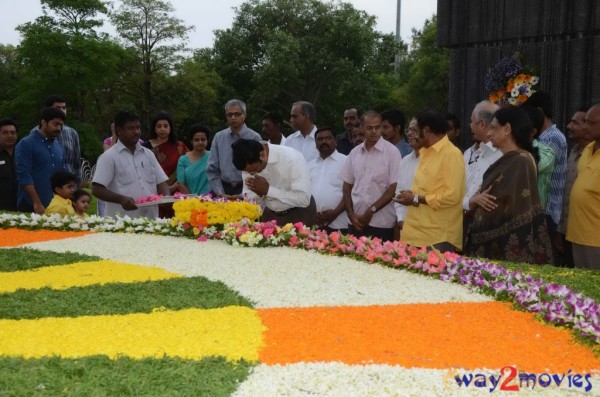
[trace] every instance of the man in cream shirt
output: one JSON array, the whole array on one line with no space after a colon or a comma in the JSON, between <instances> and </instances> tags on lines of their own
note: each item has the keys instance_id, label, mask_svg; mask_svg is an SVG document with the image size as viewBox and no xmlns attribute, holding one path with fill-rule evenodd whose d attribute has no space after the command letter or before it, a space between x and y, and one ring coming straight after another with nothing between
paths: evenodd
<instances>
[{"instance_id":1,"label":"man in cream shirt","mask_svg":"<svg viewBox=\"0 0 600 397\"><path fill-rule=\"evenodd\" d=\"M317 211L317 224L321 229L331 232L338 230L343 233L347 232L349 220L345 208L343 197L343 182L341 176L341 171L347 157L336 150L336 141L334 132L329 126L318 129L315 133L316 145L319 152L319 157L309 162L308 166L311 179L313 194L315 198Z\"/></svg>"}]
</instances>

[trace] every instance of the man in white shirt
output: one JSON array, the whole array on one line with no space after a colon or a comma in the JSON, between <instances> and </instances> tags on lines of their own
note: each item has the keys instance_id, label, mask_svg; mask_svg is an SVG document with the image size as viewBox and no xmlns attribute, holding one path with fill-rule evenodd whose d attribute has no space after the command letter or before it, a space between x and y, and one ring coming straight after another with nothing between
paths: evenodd
<instances>
[{"instance_id":1,"label":"man in white shirt","mask_svg":"<svg viewBox=\"0 0 600 397\"><path fill-rule=\"evenodd\" d=\"M319 152L319 157L310 161L308 164L312 187L312 191L316 202L317 216L316 220L319 227L324 230L330 233L337 230L345 234L349 223L343 198L343 182L341 176L341 171L347 156L340 153L336 150L336 140L332 128L328 127L319 128L315 133L316 145Z\"/></svg>"},{"instance_id":2,"label":"man in white shirt","mask_svg":"<svg viewBox=\"0 0 600 397\"><path fill-rule=\"evenodd\" d=\"M481 205L481 199L485 198L486 194L477 194L480 188L485 171L502 156L502 153L489 142L488 132L495 113L499 108L498 105L486 100L477 104L472 112L470 125L474 135L474 139L480 141L479 150L479 155L470 164L466 164L466 193L463 199L463 210L466 212L471 211Z\"/></svg>"},{"instance_id":3,"label":"man in white shirt","mask_svg":"<svg viewBox=\"0 0 600 397\"><path fill-rule=\"evenodd\" d=\"M311 187L307 164L300 152L288 147L279 145L271 145L265 142L259 142L249 139L240 139L232 145L234 167L242 172L244 197L255 200L264 207L264 211L261 220L266 221L274 220L281 226L290 223L302 222L306 226L313 226L316 221L316 208L315 201L311 194Z\"/></svg>"},{"instance_id":4,"label":"man in white shirt","mask_svg":"<svg viewBox=\"0 0 600 397\"><path fill-rule=\"evenodd\" d=\"M138 208L134 199L159 193L165 195L169 195L169 189L167 183L168 178L160 166L153 152L140 144L139 139L141 134L139 117L128 111L121 111L115 118L115 127L118 138L117 143L101 155L98 160L92 184L92 191L93 195L106 202L106 215L115 216L118 212L121 216L158 218L158 206L154 205Z\"/></svg>"},{"instance_id":5,"label":"man in white shirt","mask_svg":"<svg viewBox=\"0 0 600 397\"><path fill-rule=\"evenodd\" d=\"M304 101L300 101L293 104L290 115L290 120L292 127L298 130L286 138L285 145L301 152L307 163L319 156L314 137L317 128L314 124L316 117L316 112L314 107L311 103Z\"/></svg>"},{"instance_id":6,"label":"man in white shirt","mask_svg":"<svg viewBox=\"0 0 600 397\"><path fill-rule=\"evenodd\" d=\"M413 186L413 180L420 161L419 152L422 146L420 139L420 130L417 121L414 117L409 124L406 136L408 144L410 145L413 151L401 160L400 167L402 171L398 180L394 199L394 207L396 212L397 222L397 227L395 231L395 239L399 239L406 215L407 207L397 202L396 199L402 190L412 190Z\"/></svg>"},{"instance_id":7,"label":"man in white shirt","mask_svg":"<svg viewBox=\"0 0 600 397\"><path fill-rule=\"evenodd\" d=\"M279 114L275 113L267 113L262 119L262 131L264 135L268 140L268 144L279 145L285 145L286 137L282 134L283 124L283 119Z\"/></svg>"}]
</instances>

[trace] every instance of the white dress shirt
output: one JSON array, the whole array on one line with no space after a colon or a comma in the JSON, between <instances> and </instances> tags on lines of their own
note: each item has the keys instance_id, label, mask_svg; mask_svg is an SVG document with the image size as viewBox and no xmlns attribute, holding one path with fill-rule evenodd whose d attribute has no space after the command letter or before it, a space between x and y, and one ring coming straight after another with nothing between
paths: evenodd
<instances>
[{"instance_id":1,"label":"white dress shirt","mask_svg":"<svg viewBox=\"0 0 600 397\"><path fill-rule=\"evenodd\" d=\"M415 151L414 151L402 159L400 166L401 171L399 177L395 194L398 195L403 190L412 190L413 180L421 158L416 156ZM407 207L393 201L398 223L405 220Z\"/></svg>"},{"instance_id":2,"label":"white dress shirt","mask_svg":"<svg viewBox=\"0 0 600 397\"><path fill-rule=\"evenodd\" d=\"M284 146L287 139L286 138L284 135L282 135L281 140L282 141L278 144ZM268 142L269 144L273 144L270 139Z\"/></svg>"},{"instance_id":3,"label":"white dress shirt","mask_svg":"<svg viewBox=\"0 0 600 397\"><path fill-rule=\"evenodd\" d=\"M301 152L303 155L307 163L316 158L319 157L319 153L316 147L315 134L317 127L314 125L312 131L305 137L299 130L288 136L285 142L285 146L293 148Z\"/></svg>"},{"instance_id":4,"label":"white dress shirt","mask_svg":"<svg viewBox=\"0 0 600 397\"><path fill-rule=\"evenodd\" d=\"M478 158L481 153L481 149L480 148L481 144L476 143L464 151L463 155L464 159L466 168L472 163L477 161Z\"/></svg>"},{"instance_id":5,"label":"white dress shirt","mask_svg":"<svg viewBox=\"0 0 600 397\"><path fill-rule=\"evenodd\" d=\"M335 209L343 198L343 181L341 177L341 171L347 156L342 154L335 150L330 156L324 159L319 156L308 163L313 195L316 203L317 212ZM341 214L336 217L328 226L333 229L344 229L348 227L349 219L345 210Z\"/></svg>"},{"instance_id":6,"label":"white dress shirt","mask_svg":"<svg viewBox=\"0 0 600 397\"><path fill-rule=\"evenodd\" d=\"M261 172L257 174L265 178L269 184L269 189L267 193L264 197L260 197L247 188L246 181L251 175L246 172L242 172L242 176L244 183L242 193L265 207L278 212L297 207L305 208L309 206L312 193L307 163L301 153L296 150L285 146L268 144L269 151L268 156L267 165Z\"/></svg>"},{"instance_id":7,"label":"white dress shirt","mask_svg":"<svg viewBox=\"0 0 600 397\"><path fill-rule=\"evenodd\" d=\"M98 159L95 174L92 182L102 185L113 192L135 199L157 193L157 185L169 179L165 174L152 151L142 146L138 143L133 154L123 144L120 139L115 145L102 154ZM129 211L124 210L120 204L116 203L106 202L106 215L111 216L118 214L122 216L158 218L158 205L153 205Z\"/></svg>"},{"instance_id":8,"label":"white dress shirt","mask_svg":"<svg viewBox=\"0 0 600 397\"><path fill-rule=\"evenodd\" d=\"M467 211L469 210L469 201L472 196L475 195L480 188L482 183L483 176L486 170L502 156L502 152L493 146L490 141L485 144L481 143L479 149L480 153L476 160L470 164L466 164L466 193L463 202L463 209Z\"/></svg>"}]
</instances>

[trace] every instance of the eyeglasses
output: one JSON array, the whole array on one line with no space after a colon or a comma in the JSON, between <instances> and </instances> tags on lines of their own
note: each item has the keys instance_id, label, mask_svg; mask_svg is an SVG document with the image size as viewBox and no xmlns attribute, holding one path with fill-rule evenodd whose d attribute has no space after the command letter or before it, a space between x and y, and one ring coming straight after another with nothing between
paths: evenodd
<instances>
[{"instance_id":1,"label":"eyeglasses","mask_svg":"<svg viewBox=\"0 0 600 397\"><path fill-rule=\"evenodd\" d=\"M226 117L229 118L235 117L239 117L243 115L243 113L239 112L232 112L230 113L226 113Z\"/></svg>"},{"instance_id":2,"label":"eyeglasses","mask_svg":"<svg viewBox=\"0 0 600 397\"><path fill-rule=\"evenodd\" d=\"M3 135L16 135L14 136L18 135L17 131L2 131L0 134Z\"/></svg>"}]
</instances>

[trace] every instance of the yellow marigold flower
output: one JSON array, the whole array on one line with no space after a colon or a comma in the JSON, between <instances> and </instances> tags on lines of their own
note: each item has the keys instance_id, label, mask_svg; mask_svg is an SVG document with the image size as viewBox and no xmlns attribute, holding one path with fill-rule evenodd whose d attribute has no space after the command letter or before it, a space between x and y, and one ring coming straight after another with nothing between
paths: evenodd
<instances>
[{"instance_id":1,"label":"yellow marigold flower","mask_svg":"<svg viewBox=\"0 0 600 397\"><path fill-rule=\"evenodd\" d=\"M74 318L47 318L32 320L0 320L0 356L20 356L26 358L38 358L50 356L60 356L64 358L74 358L98 355L105 355L111 358L126 356L137 359L171 357L196 360L211 356L223 356L230 361L243 359L253 362L259 361L259 351L264 345L262 334L264 330L261 320L255 310L245 307L232 306L223 308L206 310L196 309L189 309L177 311L160 311L122 315L85 316Z\"/></svg>"},{"instance_id":2,"label":"yellow marigold flower","mask_svg":"<svg viewBox=\"0 0 600 397\"><path fill-rule=\"evenodd\" d=\"M46 287L54 289L65 289L77 286L82 286L120 282L121 283L168 279L181 277L180 275L156 268L129 264L107 260L83 262L60 266L52 266L31 270L0 273L0 292L13 292L19 289L36 289Z\"/></svg>"}]
</instances>

